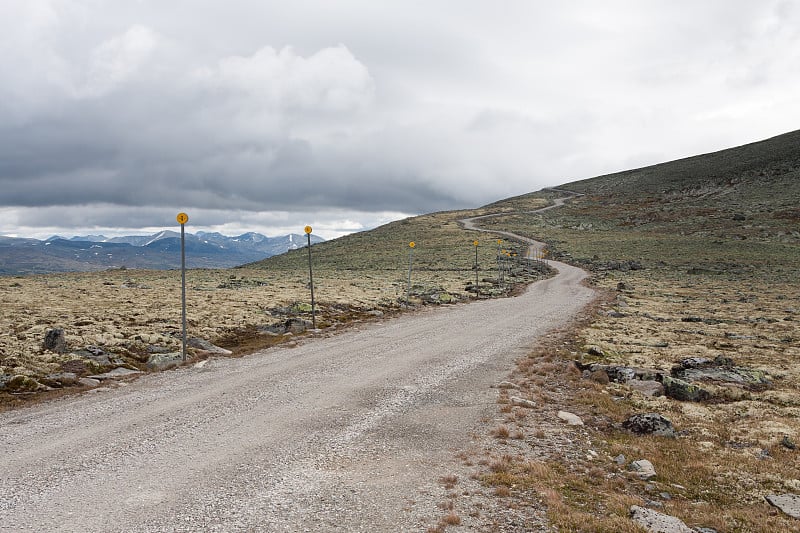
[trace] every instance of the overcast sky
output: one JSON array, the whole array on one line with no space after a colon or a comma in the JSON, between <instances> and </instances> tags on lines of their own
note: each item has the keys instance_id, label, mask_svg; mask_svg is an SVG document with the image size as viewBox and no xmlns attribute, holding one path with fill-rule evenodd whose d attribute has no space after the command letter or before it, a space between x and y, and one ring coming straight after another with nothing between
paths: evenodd
<instances>
[{"instance_id":1,"label":"overcast sky","mask_svg":"<svg viewBox=\"0 0 800 533\"><path fill-rule=\"evenodd\" d=\"M43 237L51 235L145 233L175 226L178 211L189 213L188 231L217 230L230 235L255 230L272 236L314 227L314 232L327 239L412 214L477 206L544 187L761 140L800 127L800 1L490 1L204 0L0 0L0 234Z\"/></svg>"}]
</instances>

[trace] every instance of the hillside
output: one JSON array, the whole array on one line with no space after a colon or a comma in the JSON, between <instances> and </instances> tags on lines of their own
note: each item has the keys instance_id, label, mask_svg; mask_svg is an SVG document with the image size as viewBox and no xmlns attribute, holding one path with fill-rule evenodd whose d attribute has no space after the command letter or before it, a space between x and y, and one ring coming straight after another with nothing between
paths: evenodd
<instances>
[{"instance_id":1,"label":"hillside","mask_svg":"<svg viewBox=\"0 0 800 533\"><path fill-rule=\"evenodd\" d=\"M610 262L634 260L655 266L679 267L685 272L702 270L735 276L767 275L785 280L793 279L800 252L800 130L739 147L652 166L565 184L558 188L579 193L565 208L539 215L516 215L491 219L491 225L543 236L548 239L553 250L582 264L599 268ZM534 193L492 204L495 209L511 209L522 200L546 195Z\"/></svg>"}]
</instances>

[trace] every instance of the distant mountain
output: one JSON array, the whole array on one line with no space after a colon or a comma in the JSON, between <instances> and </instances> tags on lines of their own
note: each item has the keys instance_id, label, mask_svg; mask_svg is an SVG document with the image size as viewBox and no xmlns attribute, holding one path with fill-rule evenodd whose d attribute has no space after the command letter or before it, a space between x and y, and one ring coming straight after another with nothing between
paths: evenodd
<instances>
[{"instance_id":1,"label":"distant mountain","mask_svg":"<svg viewBox=\"0 0 800 533\"><path fill-rule=\"evenodd\" d=\"M163 231L153 235L139 236L126 236L110 238L100 235L75 236L70 238L54 236L43 241L35 239L17 238L0 236L0 275L38 274L73 271L93 271L115 268L171 269L180 267L180 234L173 231ZM187 268L227 268L257 261L305 246L308 239L303 235L293 234L271 238L258 233L249 232L239 236L229 237L219 233L199 232L185 235L185 245ZM312 244L322 242L321 238L312 235Z\"/></svg>"}]
</instances>

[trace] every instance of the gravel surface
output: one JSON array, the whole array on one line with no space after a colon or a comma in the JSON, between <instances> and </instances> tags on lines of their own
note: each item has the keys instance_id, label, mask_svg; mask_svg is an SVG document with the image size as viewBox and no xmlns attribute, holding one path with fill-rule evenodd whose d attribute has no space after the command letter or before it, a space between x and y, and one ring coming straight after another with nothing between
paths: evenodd
<instances>
[{"instance_id":1,"label":"gravel surface","mask_svg":"<svg viewBox=\"0 0 800 533\"><path fill-rule=\"evenodd\" d=\"M564 324L593 298L593 291L580 283L586 273L573 267L556 263L559 275L534 285L522 296L426 310L338 334L304 339L297 347L266 350L241 359L211 359L201 367L185 367L41 405L0 414L0 531L423 531L444 514L438 506L449 493L440 478L453 474L456 452L469 445L471 432L497 412L495 383L505 378L517 359L547 331ZM470 527L470 517L463 517L461 529ZM482 528L475 518L472 527Z\"/></svg>"}]
</instances>

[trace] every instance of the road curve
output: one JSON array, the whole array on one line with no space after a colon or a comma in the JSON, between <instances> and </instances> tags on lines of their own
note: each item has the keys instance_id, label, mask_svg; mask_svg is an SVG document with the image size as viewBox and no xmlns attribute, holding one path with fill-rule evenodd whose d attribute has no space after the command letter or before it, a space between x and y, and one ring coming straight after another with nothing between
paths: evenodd
<instances>
[{"instance_id":1,"label":"road curve","mask_svg":"<svg viewBox=\"0 0 800 533\"><path fill-rule=\"evenodd\" d=\"M111 388L0 414L0 531L420 531L442 513L436 506L443 491L436 479L446 474L454 453L468 444L470 431L482 417L496 413L495 396L489 386L505 377L515 361L545 333L566 323L594 298L593 291L580 283L586 274L573 266L551 262L559 271L555 277L533 284L522 296L428 310L362 326L346 333L309 339L295 348L274 348L240 359L211 359L204 365L149 375L118 388Z\"/></svg>"}]
</instances>

